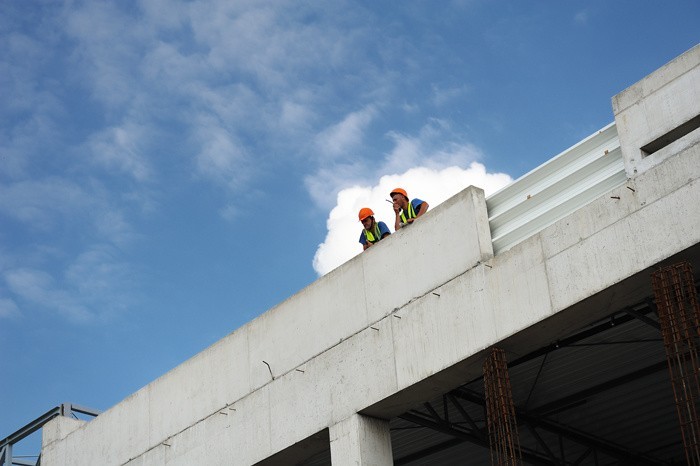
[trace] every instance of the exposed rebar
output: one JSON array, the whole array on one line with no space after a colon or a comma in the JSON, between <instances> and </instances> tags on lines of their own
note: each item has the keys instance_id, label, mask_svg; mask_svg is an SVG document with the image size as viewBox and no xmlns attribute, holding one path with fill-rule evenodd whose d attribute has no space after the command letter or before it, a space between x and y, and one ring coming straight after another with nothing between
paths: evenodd
<instances>
[{"instance_id":1,"label":"exposed rebar","mask_svg":"<svg viewBox=\"0 0 700 466\"><path fill-rule=\"evenodd\" d=\"M652 281L667 358L668 365L685 453L688 465L693 466L700 466L700 421L698 417L698 400L700 400L700 388L698 348L700 341L700 308L691 265L686 261L660 269L652 274Z\"/></svg>"},{"instance_id":2,"label":"exposed rebar","mask_svg":"<svg viewBox=\"0 0 700 466\"><path fill-rule=\"evenodd\" d=\"M488 430L491 453L491 462L493 466L516 466L522 464L522 457L520 449L516 417L507 365L505 351L494 347L486 360L483 367Z\"/></svg>"}]
</instances>

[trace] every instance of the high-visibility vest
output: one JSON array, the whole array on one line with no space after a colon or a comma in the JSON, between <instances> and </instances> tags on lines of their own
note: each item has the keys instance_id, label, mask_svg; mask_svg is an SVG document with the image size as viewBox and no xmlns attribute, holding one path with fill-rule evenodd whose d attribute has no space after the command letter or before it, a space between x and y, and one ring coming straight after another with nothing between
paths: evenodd
<instances>
[{"instance_id":1,"label":"high-visibility vest","mask_svg":"<svg viewBox=\"0 0 700 466\"><path fill-rule=\"evenodd\" d=\"M375 243L380 240L381 240L381 235L379 227L377 223L376 222L372 231L371 231L364 229L363 232L367 241L370 243Z\"/></svg>"},{"instance_id":2,"label":"high-visibility vest","mask_svg":"<svg viewBox=\"0 0 700 466\"><path fill-rule=\"evenodd\" d=\"M417 217L414 209L411 202L409 200L408 205L408 219L412 219ZM402 223L406 224L407 223L407 219L404 213L403 208L400 215L402 222Z\"/></svg>"}]
</instances>

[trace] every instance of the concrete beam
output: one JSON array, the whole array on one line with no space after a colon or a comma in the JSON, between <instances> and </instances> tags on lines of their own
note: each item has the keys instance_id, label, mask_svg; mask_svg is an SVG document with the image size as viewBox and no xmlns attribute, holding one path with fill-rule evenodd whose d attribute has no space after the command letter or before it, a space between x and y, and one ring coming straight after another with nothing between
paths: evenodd
<instances>
[{"instance_id":1,"label":"concrete beam","mask_svg":"<svg viewBox=\"0 0 700 466\"><path fill-rule=\"evenodd\" d=\"M388 421L357 414L330 427L331 461L333 466L393 466L393 460L391 444L391 438Z\"/></svg>"}]
</instances>

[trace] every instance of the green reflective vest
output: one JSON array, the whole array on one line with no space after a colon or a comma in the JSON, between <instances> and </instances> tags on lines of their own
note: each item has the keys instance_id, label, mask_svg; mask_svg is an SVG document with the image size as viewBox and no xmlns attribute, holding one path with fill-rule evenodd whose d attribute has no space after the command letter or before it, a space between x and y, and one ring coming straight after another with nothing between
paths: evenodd
<instances>
[{"instance_id":1,"label":"green reflective vest","mask_svg":"<svg viewBox=\"0 0 700 466\"><path fill-rule=\"evenodd\" d=\"M370 243L375 243L381 240L381 235L379 227L376 221L374 227L371 231L364 229L363 232L367 241Z\"/></svg>"},{"instance_id":2,"label":"green reflective vest","mask_svg":"<svg viewBox=\"0 0 700 466\"><path fill-rule=\"evenodd\" d=\"M411 202L409 200L408 205L408 219L412 219L417 217L414 209ZM403 224L407 224L407 218L404 213L403 208L400 215Z\"/></svg>"}]
</instances>

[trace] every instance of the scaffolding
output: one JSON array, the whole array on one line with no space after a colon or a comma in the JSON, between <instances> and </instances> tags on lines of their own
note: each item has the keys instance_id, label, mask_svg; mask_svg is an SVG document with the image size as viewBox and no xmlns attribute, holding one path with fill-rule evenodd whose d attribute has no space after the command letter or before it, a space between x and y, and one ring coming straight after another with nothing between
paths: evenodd
<instances>
[{"instance_id":1,"label":"scaffolding","mask_svg":"<svg viewBox=\"0 0 700 466\"><path fill-rule=\"evenodd\" d=\"M700 425L697 413L697 408L700 392L698 345L700 341L700 308L691 266L687 261L662 268L652 274L652 280L674 396L687 462L691 466L700 466L700 450L699 445Z\"/></svg>"}]
</instances>

